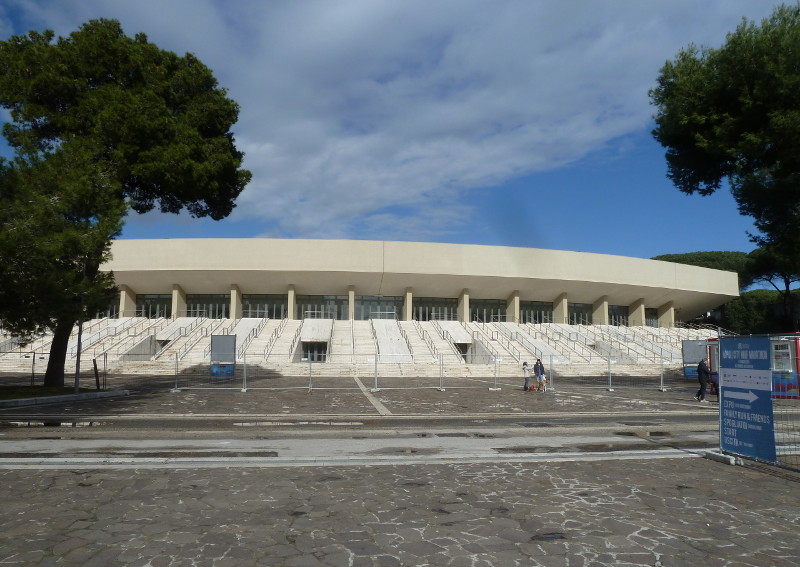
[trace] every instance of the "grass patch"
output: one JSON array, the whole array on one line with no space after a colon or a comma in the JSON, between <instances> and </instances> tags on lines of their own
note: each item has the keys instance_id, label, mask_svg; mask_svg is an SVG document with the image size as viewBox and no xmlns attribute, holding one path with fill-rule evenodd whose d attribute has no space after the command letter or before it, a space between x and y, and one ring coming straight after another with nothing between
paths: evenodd
<instances>
[{"instance_id":1,"label":"grass patch","mask_svg":"<svg viewBox=\"0 0 800 567\"><path fill-rule=\"evenodd\" d=\"M6 400L27 398L40 397L45 397L74 394L74 387L55 387L33 386L2 386L0 389L0 400ZM83 393L97 391L93 389L81 388L79 392Z\"/></svg>"}]
</instances>

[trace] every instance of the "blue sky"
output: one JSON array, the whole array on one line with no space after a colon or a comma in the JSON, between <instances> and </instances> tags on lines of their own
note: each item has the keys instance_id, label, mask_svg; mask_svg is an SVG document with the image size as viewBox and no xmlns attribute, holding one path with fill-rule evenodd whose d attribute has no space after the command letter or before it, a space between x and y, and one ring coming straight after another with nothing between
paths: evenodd
<instances>
[{"instance_id":1,"label":"blue sky","mask_svg":"<svg viewBox=\"0 0 800 567\"><path fill-rule=\"evenodd\" d=\"M122 238L246 237L384 239L536 247L641 257L706 250L751 250L749 218L740 216L727 190L706 198L681 194L667 179L663 150L651 137L653 110L646 95L664 62L690 43L717 47L744 17L758 21L768 16L777 2L760 0L339 0L136 0L1 0L0 37L46 28L65 36L90 18L117 18L129 36L142 31L158 46L180 53L192 52L205 62L242 109L234 133L253 177L230 218L218 222L158 213L129 216Z\"/></svg>"}]
</instances>

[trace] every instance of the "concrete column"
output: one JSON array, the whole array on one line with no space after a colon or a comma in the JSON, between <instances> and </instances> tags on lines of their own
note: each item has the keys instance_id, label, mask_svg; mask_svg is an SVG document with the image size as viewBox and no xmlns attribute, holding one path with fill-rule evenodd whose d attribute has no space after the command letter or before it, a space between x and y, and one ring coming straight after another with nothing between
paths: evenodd
<instances>
[{"instance_id":1,"label":"concrete column","mask_svg":"<svg viewBox=\"0 0 800 567\"><path fill-rule=\"evenodd\" d=\"M629 326L644 326L646 321L645 310L645 304L644 299L639 299L629 306Z\"/></svg>"},{"instance_id":2,"label":"concrete column","mask_svg":"<svg viewBox=\"0 0 800 567\"><path fill-rule=\"evenodd\" d=\"M506 320L509 322L520 323L520 292L515 289L509 297L507 301Z\"/></svg>"},{"instance_id":3,"label":"concrete column","mask_svg":"<svg viewBox=\"0 0 800 567\"><path fill-rule=\"evenodd\" d=\"M553 323L567 324L569 322L568 301L567 293L561 293L553 302Z\"/></svg>"},{"instance_id":4,"label":"concrete column","mask_svg":"<svg viewBox=\"0 0 800 567\"><path fill-rule=\"evenodd\" d=\"M242 295L240 290L236 284L232 284L230 294L230 318L234 320L242 318Z\"/></svg>"},{"instance_id":5,"label":"concrete column","mask_svg":"<svg viewBox=\"0 0 800 567\"><path fill-rule=\"evenodd\" d=\"M353 321L355 318L355 290L354 286L348 286L348 320Z\"/></svg>"},{"instance_id":6,"label":"concrete column","mask_svg":"<svg viewBox=\"0 0 800 567\"><path fill-rule=\"evenodd\" d=\"M403 312L403 321L409 321L413 320L413 295L412 288L408 287L410 288L406 288L404 299Z\"/></svg>"},{"instance_id":7,"label":"concrete column","mask_svg":"<svg viewBox=\"0 0 800 567\"><path fill-rule=\"evenodd\" d=\"M658 323L659 327L675 327L675 310L673 302L671 301L662 305L658 309Z\"/></svg>"},{"instance_id":8,"label":"concrete column","mask_svg":"<svg viewBox=\"0 0 800 567\"><path fill-rule=\"evenodd\" d=\"M186 316L187 305L186 304L186 294L179 284L173 284L172 297L172 318Z\"/></svg>"},{"instance_id":9,"label":"concrete column","mask_svg":"<svg viewBox=\"0 0 800 567\"><path fill-rule=\"evenodd\" d=\"M132 317L136 315L136 296L135 292L125 285L120 285L119 317Z\"/></svg>"},{"instance_id":10,"label":"concrete column","mask_svg":"<svg viewBox=\"0 0 800 567\"><path fill-rule=\"evenodd\" d=\"M293 285L289 285L287 291L287 319L293 320L296 319L296 291Z\"/></svg>"},{"instance_id":11,"label":"concrete column","mask_svg":"<svg viewBox=\"0 0 800 567\"><path fill-rule=\"evenodd\" d=\"M462 322L469 322L470 305L469 304L469 289L463 289L459 297L458 306L458 320Z\"/></svg>"},{"instance_id":12,"label":"concrete column","mask_svg":"<svg viewBox=\"0 0 800 567\"><path fill-rule=\"evenodd\" d=\"M593 303L592 324L595 325L609 325L608 296L603 296Z\"/></svg>"}]
</instances>

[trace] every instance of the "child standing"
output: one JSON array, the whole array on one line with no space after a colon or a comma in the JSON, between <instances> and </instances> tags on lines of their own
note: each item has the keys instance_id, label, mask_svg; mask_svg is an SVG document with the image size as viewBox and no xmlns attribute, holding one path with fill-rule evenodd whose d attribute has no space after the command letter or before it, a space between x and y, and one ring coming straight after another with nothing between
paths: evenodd
<instances>
[{"instance_id":1,"label":"child standing","mask_svg":"<svg viewBox=\"0 0 800 567\"><path fill-rule=\"evenodd\" d=\"M537 389L540 391L546 392L547 385L545 371L541 358L537 360L534 366L534 372L536 376L537 380Z\"/></svg>"}]
</instances>

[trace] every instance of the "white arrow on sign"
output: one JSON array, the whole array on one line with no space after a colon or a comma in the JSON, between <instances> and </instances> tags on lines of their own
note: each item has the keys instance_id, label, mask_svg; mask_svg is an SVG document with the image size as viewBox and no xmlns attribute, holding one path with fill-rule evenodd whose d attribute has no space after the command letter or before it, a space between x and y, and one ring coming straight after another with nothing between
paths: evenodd
<instances>
[{"instance_id":1,"label":"white arrow on sign","mask_svg":"<svg viewBox=\"0 0 800 567\"><path fill-rule=\"evenodd\" d=\"M751 391L743 392L729 391L725 393L726 397L746 400L750 403L758 399L758 396Z\"/></svg>"}]
</instances>

